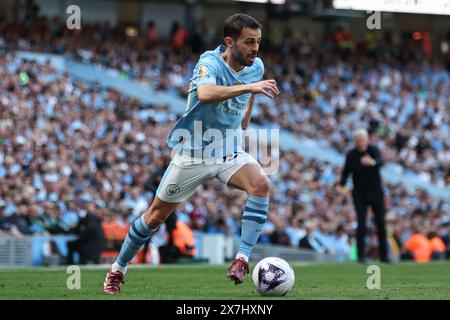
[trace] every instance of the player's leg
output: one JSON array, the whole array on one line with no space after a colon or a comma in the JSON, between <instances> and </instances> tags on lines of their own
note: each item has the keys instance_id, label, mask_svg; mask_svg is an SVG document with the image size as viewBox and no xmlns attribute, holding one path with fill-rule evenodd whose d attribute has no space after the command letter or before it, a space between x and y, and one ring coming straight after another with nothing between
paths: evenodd
<instances>
[{"instance_id":1,"label":"player's leg","mask_svg":"<svg viewBox=\"0 0 450 320\"><path fill-rule=\"evenodd\" d=\"M257 242L268 214L270 183L269 179L261 167L258 163L248 163L238 170L230 179L228 184L239 188L247 192L248 196L243 212L242 218L241 237L241 241L237 256L237 259L241 257L248 261L252 248Z\"/></svg>"},{"instance_id":2,"label":"player's leg","mask_svg":"<svg viewBox=\"0 0 450 320\"><path fill-rule=\"evenodd\" d=\"M227 276L233 280L238 284L243 282L245 274L249 272L248 265L248 261L253 247L257 242L268 214L270 185L270 181L260 165L249 155L245 153L240 153L234 164L225 166L223 171L218 174L218 178L229 185L239 188L247 192L248 198L245 206L243 212L241 230L241 243L235 260L232 265L228 270Z\"/></svg>"},{"instance_id":3,"label":"player's leg","mask_svg":"<svg viewBox=\"0 0 450 320\"><path fill-rule=\"evenodd\" d=\"M184 166L176 164L172 162L165 172L157 191L155 198L151 205L145 213L131 224L129 231L123 244L117 259L113 264L104 284L104 292L110 294L115 294L120 292L120 284L122 283L129 261L131 261L146 241L156 232L159 227L174 211L179 203L186 201L195 191L198 186L210 177L209 171L197 164Z\"/></svg>"},{"instance_id":4,"label":"player's leg","mask_svg":"<svg viewBox=\"0 0 450 320\"><path fill-rule=\"evenodd\" d=\"M128 264L135 256L142 246L149 240L153 233L157 231L159 227L175 210L179 203L173 203L167 202L155 197L155 198L151 205L145 213L131 224L129 231L122 246L120 253L116 261L112 267L112 271L120 271L125 274L126 268Z\"/></svg>"},{"instance_id":5,"label":"player's leg","mask_svg":"<svg viewBox=\"0 0 450 320\"><path fill-rule=\"evenodd\" d=\"M170 203L161 200L156 196L150 207L144 215L134 221L131 225L127 235L123 243L118 257L111 267L111 269L108 273L104 283L103 291L108 294L116 294L120 292L120 286L124 279L128 264L136 255L143 245L146 242L150 239L152 235L165 220L176 208L179 203Z\"/></svg>"}]
</instances>

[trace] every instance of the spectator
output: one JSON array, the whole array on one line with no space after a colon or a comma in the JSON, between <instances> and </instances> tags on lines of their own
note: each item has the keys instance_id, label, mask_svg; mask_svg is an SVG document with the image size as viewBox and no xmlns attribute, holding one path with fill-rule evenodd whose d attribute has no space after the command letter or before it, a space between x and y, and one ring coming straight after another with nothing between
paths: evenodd
<instances>
[{"instance_id":1,"label":"spectator","mask_svg":"<svg viewBox=\"0 0 450 320\"><path fill-rule=\"evenodd\" d=\"M321 253L325 253L327 252L327 248L323 242L317 237L317 233L315 231L315 227L313 222L309 221L305 223L306 233L306 235L301 239L299 243L299 247L302 248L312 249L317 252Z\"/></svg>"},{"instance_id":2,"label":"spectator","mask_svg":"<svg viewBox=\"0 0 450 320\"><path fill-rule=\"evenodd\" d=\"M159 47L139 48L139 36L123 42L111 26L85 23L83 34L64 32L64 21L39 20L29 28L9 23L0 24L0 45L8 50L0 55L0 197L4 201L4 217L21 212L32 233L66 233L84 211L77 204L81 195L100 205L93 208L92 213L102 218L126 225L138 215L144 203L151 201L170 154L164 138L176 117L166 105L149 105L93 83L76 81L66 74L61 74L48 63L19 60L10 47L58 53L104 67L147 85L181 96L185 95L192 65L198 59L187 47L174 51L165 39L158 39ZM305 57L292 37L282 45L289 51L285 56L269 47L264 52L267 75L276 78L284 94L274 101L258 98L254 109L256 122L267 126L284 128L299 137L326 144L342 153L348 144L352 130L361 125L369 125L373 133L373 142L381 150L386 161L396 163L399 170L416 172L424 179L442 186L449 183L450 148L447 139L450 127L447 110L449 73L438 64L428 64L427 59L402 62L393 56L388 67L363 53L345 61L330 48L318 53L316 44L311 44ZM267 222L260 242L296 243L306 233L305 226L296 226L295 221L312 222L317 226L313 238L324 245L323 252L339 252L337 225L355 225L354 211L348 200L332 188L341 169L328 163L306 159L292 151L281 151L280 156L280 173L271 177L274 186L269 217L274 216L275 223ZM396 216L396 239L401 246L409 240L412 220L434 223L426 229L443 232L437 223L448 210L448 200L441 201L421 190L411 191L401 184L385 184L386 209ZM239 219L246 196L239 191L221 188L212 181L185 204L183 219L195 229L204 231L206 225L212 226L219 211L223 212L225 224L234 237L239 237ZM223 231L222 221L218 220L216 226ZM422 218L415 215L417 207L422 213ZM346 229L345 233L352 237L352 230ZM427 75L423 81L422 72Z\"/></svg>"},{"instance_id":3,"label":"spectator","mask_svg":"<svg viewBox=\"0 0 450 320\"><path fill-rule=\"evenodd\" d=\"M298 246L300 239L301 239L306 235L306 231L304 228L304 223L303 219L297 219L293 217L290 224L286 227L286 234L288 235L289 239L289 245L294 247Z\"/></svg>"},{"instance_id":4,"label":"spectator","mask_svg":"<svg viewBox=\"0 0 450 320\"><path fill-rule=\"evenodd\" d=\"M154 21L150 21L147 25L146 38L147 45L151 47L155 45L157 43L158 39L157 30Z\"/></svg>"},{"instance_id":5,"label":"spectator","mask_svg":"<svg viewBox=\"0 0 450 320\"><path fill-rule=\"evenodd\" d=\"M62 219L59 208L57 208L56 204L49 201L44 201L42 205L43 211L41 215L37 216L36 213L29 218L32 219L32 229L38 232L44 232L44 230L50 234L63 234L69 232L69 227Z\"/></svg>"},{"instance_id":6,"label":"spectator","mask_svg":"<svg viewBox=\"0 0 450 320\"><path fill-rule=\"evenodd\" d=\"M432 253L432 257L431 255L432 260L440 260L445 259L446 251L446 246L444 242L442 240L435 232L432 231L427 234L430 244Z\"/></svg>"},{"instance_id":7,"label":"spectator","mask_svg":"<svg viewBox=\"0 0 450 320\"><path fill-rule=\"evenodd\" d=\"M22 234L19 230L16 225L10 223L4 216L4 209L5 205L3 200L0 199L0 236L5 235L10 235L18 237L22 236Z\"/></svg>"},{"instance_id":8,"label":"spectator","mask_svg":"<svg viewBox=\"0 0 450 320\"><path fill-rule=\"evenodd\" d=\"M348 258L350 254L351 250L351 239L349 235L350 232L346 233L346 231L344 225L339 225L336 231L336 235L334 236L333 243L333 247L335 252L338 257L339 261L346 261Z\"/></svg>"},{"instance_id":9,"label":"spectator","mask_svg":"<svg viewBox=\"0 0 450 320\"><path fill-rule=\"evenodd\" d=\"M168 236L167 243L159 248L160 252L161 259L163 263L174 263L182 259L186 259L191 260L196 256L197 252L195 245L195 238L192 231L188 225L177 218L177 213L173 213L166 221L166 225Z\"/></svg>"},{"instance_id":10,"label":"spectator","mask_svg":"<svg viewBox=\"0 0 450 320\"><path fill-rule=\"evenodd\" d=\"M17 211L8 216L4 217L1 222L2 224L2 229L8 231L13 235L20 236L24 235L31 234L30 227L29 223L27 219L27 208L25 204L19 204Z\"/></svg>"},{"instance_id":11,"label":"spectator","mask_svg":"<svg viewBox=\"0 0 450 320\"><path fill-rule=\"evenodd\" d=\"M87 212L85 216L81 216L78 224L73 231L77 236L77 240L72 240L67 243L68 253L67 260L67 264L72 265L74 262L74 254L79 253L79 264L98 264L100 261L100 255L105 247L105 240L103 230L101 224L101 219L91 212Z\"/></svg>"},{"instance_id":12,"label":"spectator","mask_svg":"<svg viewBox=\"0 0 450 320\"><path fill-rule=\"evenodd\" d=\"M425 263L431 260L432 253L432 249L431 244L428 238L416 227L413 234L407 241L404 248L403 259L414 259L415 262L421 263Z\"/></svg>"}]
</instances>

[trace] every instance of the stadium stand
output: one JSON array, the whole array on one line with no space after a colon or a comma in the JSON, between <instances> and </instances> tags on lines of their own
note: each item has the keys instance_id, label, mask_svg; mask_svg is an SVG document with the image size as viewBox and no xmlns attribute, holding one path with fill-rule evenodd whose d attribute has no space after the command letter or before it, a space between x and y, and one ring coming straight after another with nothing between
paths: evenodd
<instances>
[{"instance_id":1,"label":"stadium stand","mask_svg":"<svg viewBox=\"0 0 450 320\"><path fill-rule=\"evenodd\" d=\"M390 33L383 38L355 41L350 38L354 50L342 49L336 32L330 39L313 39L300 42L288 37L279 48L269 43L262 48L262 57L266 64L266 76L275 78L283 93L279 98L272 100L261 97L257 101L253 122L271 126L277 124L301 137L306 137L329 144L339 152L343 152L351 139L351 131L362 125L369 128L386 161L399 163L405 172L411 171L418 174L424 182L432 182L442 187L449 185L450 173L450 146L447 138L450 134L448 114L446 110L448 103L450 76L443 63L430 58L410 39L393 46ZM64 23L41 17L31 25L18 23L13 24L1 23L0 31L5 45L22 50L36 50L41 52L58 53L83 62L103 66L123 77L130 78L153 89L182 97L186 96L191 71L198 58L197 52L213 47L220 42L220 35L204 35L205 41L195 42L195 51L192 42L185 41L185 46L172 47L173 39L149 40L144 33L141 37L128 37L119 26L115 28L97 23L83 25L84 33L67 30Z\"/></svg>"},{"instance_id":2,"label":"stadium stand","mask_svg":"<svg viewBox=\"0 0 450 320\"><path fill-rule=\"evenodd\" d=\"M22 50L55 53L88 64L101 66L110 72L176 98L185 97L191 71L200 50L217 43L217 35L206 35L194 52L191 41L183 41L183 33L172 39L157 39L153 36L127 37L121 28L98 24L85 24L83 33L68 32L62 23L43 17L29 23L0 20L0 225L0 233L17 236L30 235L70 234L77 223L81 212L88 210L103 219L103 229L111 250L103 253L104 260L111 258L117 248L113 242L122 240L130 223L145 210L171 157L164 139L177 117L167 105L142 101L92 81L83 81L58 71L49 63L21 59L14 50ZM399 57L386 48L387 36L372 47L367 43L355 43L355 51L343 50L334 39L313 40L300 44L289 38L279 48L267 43L263 49L267 76L276 78L284 94L276 100L258 99L253 121L266 127L280 127L299 137L321 141L341 154L349 144L352 130L360 126L367 126L387 161L398 164L404 173L412 171L424 181L444 188L450 185L450 125L448 109L450 75L443 65L427 58L409 43L404 43ZM351 202L333 188L341 168L329 162L305 158L293 151L281 151L279 174L271 177L273 187L269 218L259 242L301 247L347 259L354 249L355 218ZM438 234L449 250L449 199L438 198L421 189L411 190L404 184L385 183L390 249L399 256L405 257L408 242L413 233L432 238ZM211 182L177 210L178 217L196 230L239 237L241 211L246 198L243 192L225 187L219 183Z\"/></svg>"}]
</instances>

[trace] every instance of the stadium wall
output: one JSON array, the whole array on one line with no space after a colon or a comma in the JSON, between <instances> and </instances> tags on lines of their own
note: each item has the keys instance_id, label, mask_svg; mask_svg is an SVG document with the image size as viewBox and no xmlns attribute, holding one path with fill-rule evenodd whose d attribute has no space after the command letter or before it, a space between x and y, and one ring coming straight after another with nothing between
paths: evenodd
<instances>
[{"instance_id":1,"label":"stadium wall","mask_svg":"<svg viewBox=\"0 0 450 320\"><path fill-rule=\"evenodd\" d=\"M68 241L76 239L75 235L54 235L50 236L32 236L19 238L12 236L4 236L0 237L0 267L15 267L20 266L24 267L37 266L53 266L63 264L68 252L67 245ZM238 239L220 234L210 234L198 231L195 232L197 254L196 258L202 260L207 260L210 265L218 265L223 264L233 259L239 245ZM337 262L348 261L347 257L328 255L315 252L311 250L300 248L295 248L279 245L257 244L253 249L251 261L257 261L265 257L272 256L276 256L292 262L296 261L309 262Z\"/></svg>"}]
</instances>

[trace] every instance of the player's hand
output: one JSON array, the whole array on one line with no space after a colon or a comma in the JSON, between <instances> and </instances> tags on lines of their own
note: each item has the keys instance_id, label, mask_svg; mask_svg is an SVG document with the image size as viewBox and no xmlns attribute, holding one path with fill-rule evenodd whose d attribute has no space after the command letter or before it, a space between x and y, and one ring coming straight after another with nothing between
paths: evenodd
<instances>
[{"instance_id":1,"label":"player's hand","mask_svg":"<svg viewBox=\"0 0 450 320\"><path fill-rule=\"evenodd\" d=\"M337 186L337 192L338 190L339 194L346 196L349 194L349 190L345 187L340 185Z\"/></svg>"},{"instance_id":2,"label":"player's hand","mask_svg":"<svg viewBox=\"0 0 450 320\"><path fill-rule=\"evenodd\" d=\"M373 166L377 163L376 162L373 158L368 155L363 155L365 156L361 157L361 164L365 166Z\"/></svg>"},{"instance_id":3,"label":"player's hand","mask_svg":"<svg viewBox=\"0 0 450 320\"><path fill-rule=\"evenodd\" d=\"M265 80L257 82L250 84L250 93L255 94L263 94L270 98L272 98L280 93L275 80L271 79L272 80Z\"/></svg>"}]
</instances>

